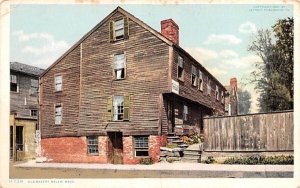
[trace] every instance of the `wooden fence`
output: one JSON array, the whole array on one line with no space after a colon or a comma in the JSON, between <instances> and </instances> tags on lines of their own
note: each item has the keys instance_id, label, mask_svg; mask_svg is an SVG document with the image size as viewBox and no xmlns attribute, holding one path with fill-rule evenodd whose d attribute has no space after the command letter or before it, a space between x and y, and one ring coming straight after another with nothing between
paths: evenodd
<instances>
[{"instance_id":1,"label":"wooden fence","mask_svg":"<svg viewBox=\"0 0 300 188\"><path fill-rule=\"evenodd\" d=\"M205 151L293 151L294 146L293 143L293 129L294 125L293 120L293 111L283 111L285 112L264 113L235 116L221 117L214 117L204 118L204 128L205 140L204 147Z\"/></svg>"}]
</instances>

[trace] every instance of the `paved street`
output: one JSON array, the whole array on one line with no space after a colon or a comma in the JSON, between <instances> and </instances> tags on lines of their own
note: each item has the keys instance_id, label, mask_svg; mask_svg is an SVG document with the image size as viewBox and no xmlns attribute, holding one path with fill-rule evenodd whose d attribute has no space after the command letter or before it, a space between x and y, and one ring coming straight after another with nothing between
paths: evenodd
<instances>
[{"instance_id":1,"label":"paved street","mask_svg":"<svg viewBox=\"0 0 300 188\"><path fill-rule=\"evenodd\" d=\"M28 161L30 162L15 164L16 165L10 164L10 178L21 178L19 179L34 178L36 179L41 178L45 179L50 178L218 178L222 177L229 178L265 178L276 177L293 178L293 165L228 165L212 164L190 163L159 163L151 165L123 165L101 164L89 164L67 163L36 163L33 161Z\"/></svg>"}]
</instances>

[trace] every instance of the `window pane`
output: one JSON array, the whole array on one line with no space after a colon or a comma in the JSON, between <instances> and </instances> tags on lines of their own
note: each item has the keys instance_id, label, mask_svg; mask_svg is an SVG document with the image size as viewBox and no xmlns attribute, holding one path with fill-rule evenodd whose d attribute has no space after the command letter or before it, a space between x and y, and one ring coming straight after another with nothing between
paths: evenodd
<instances>
[{"instance_id":1,"label":"window pane","mask_svg":"<svg viewBox=\"0 0 300 188\"><path fill-rule=\"evenodd\" d=\"M124 20L122 19L115 22L115 30L123 29L124 27Z\"/></svg>"},{"instance_id":2,"label":"window pane","mask_svg":"<svg viewBox=\"0 0 300 188\"><path fill-rule=\"evenodd\" d=\"M183 67L183 58L180 56L178 56L178 67L179 65L182 69Z\"/></svg>"},{"instance_id":3,"label":"window pane","mask_svg":"<svg viewBox=\"0 0 300 188\"><path fill-rule=\"evenodd\" d=\"M195 75L197 74L196 67L192 65L192 74Z\"/></svg>"}]
</instances>

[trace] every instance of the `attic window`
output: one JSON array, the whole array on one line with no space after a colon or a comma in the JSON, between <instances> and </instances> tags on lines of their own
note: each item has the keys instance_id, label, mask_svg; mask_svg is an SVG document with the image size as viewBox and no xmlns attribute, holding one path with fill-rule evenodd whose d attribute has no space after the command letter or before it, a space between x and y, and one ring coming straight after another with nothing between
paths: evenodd
<instances>
[{"instance_id":1,"label":"attic window","mask_svg":"<svg viewBox=\"0 0 300 188\"><path fill-rule=\"evenodd\" d=\"M110 32L109 33L111 42L122 39L127 39L129 34L129 29L128 18L123 18L115 21L111 21L109 25Z\"/></svg>"},{"instance_id":2,"label":"attic window","mask_svg":"<svg viewBox=\"0 0 300 188\"><path fill-rule=\"evenodd\" d=\"M184 81L184 62L182 57L180 56L178 56L178 64L177 69L178 67L178 72L177 76L179 80Z\"/></svg>"},{"instance_id":3,"label":"attic window","mask_svg":"<svg viewBox=\"0 0 300 188\"><path fill-rule=\"evenodd\" d=\"M192 69L191 72L192 70L191 77L192 86L197 86L197 72L196 67L192 65Z\"/></svg>"},{"instance_id":4,"label":"attic window","mask_svg":"<svg viewBox=\"0 0 300 188\"><path fill-rule=\"evenodd\" d=\"M115 24L114 29L116 39L120 39L123 38L124 34L124 20L123 19L119 20L113 23Z\"/></svg>"}]
</instances>

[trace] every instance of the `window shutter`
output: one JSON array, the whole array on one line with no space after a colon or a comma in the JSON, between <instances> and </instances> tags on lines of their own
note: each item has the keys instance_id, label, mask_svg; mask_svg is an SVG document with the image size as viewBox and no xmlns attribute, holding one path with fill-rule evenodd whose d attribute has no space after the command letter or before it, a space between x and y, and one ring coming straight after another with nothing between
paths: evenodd
<instances>
[{"instance_id":1,"label":"window shutter","mask_svg":"<svg viewBox=\"0 0 300 188\"><path fill-rule=\"evenodd\" d=\"M114 25L114 21L110 21L109 24L109 28L110 42L115 41L115 36Z\"/></svg>"},{"instance_id":2,"label":"window shutter","mask_svg":"<svg viewBox=\"0 0 300 188\"><path fill-rule=\"evenodd\" d=\"M123 119L129 121L129 112L130 100L130 96L128 95L126 96L124 96L124 104L123 109L124 107L123 111L124 109L124 114Z\"/></svg>"},{"instance_id":3,"label":"window shutter","mask_svg":"<svg viewBox=\"0 0 300 188\"><path fill-rule=\"evenodd\" d=\"M129 24L128 17L125 17L124 20L124 38L127 39L129 38Z\"/></svg>"},{"instance_id":4,"label":"window shutter","mask_svg":"<svg viewBox=\"0 0 300 188\"><path fill-rule=\"evenodd\" d=\"M111 96L109 96L107 100L107 121L111 121L112 119L113 109L112 111L113 105L113 97Z\"/></svg>"}]
</instances>

